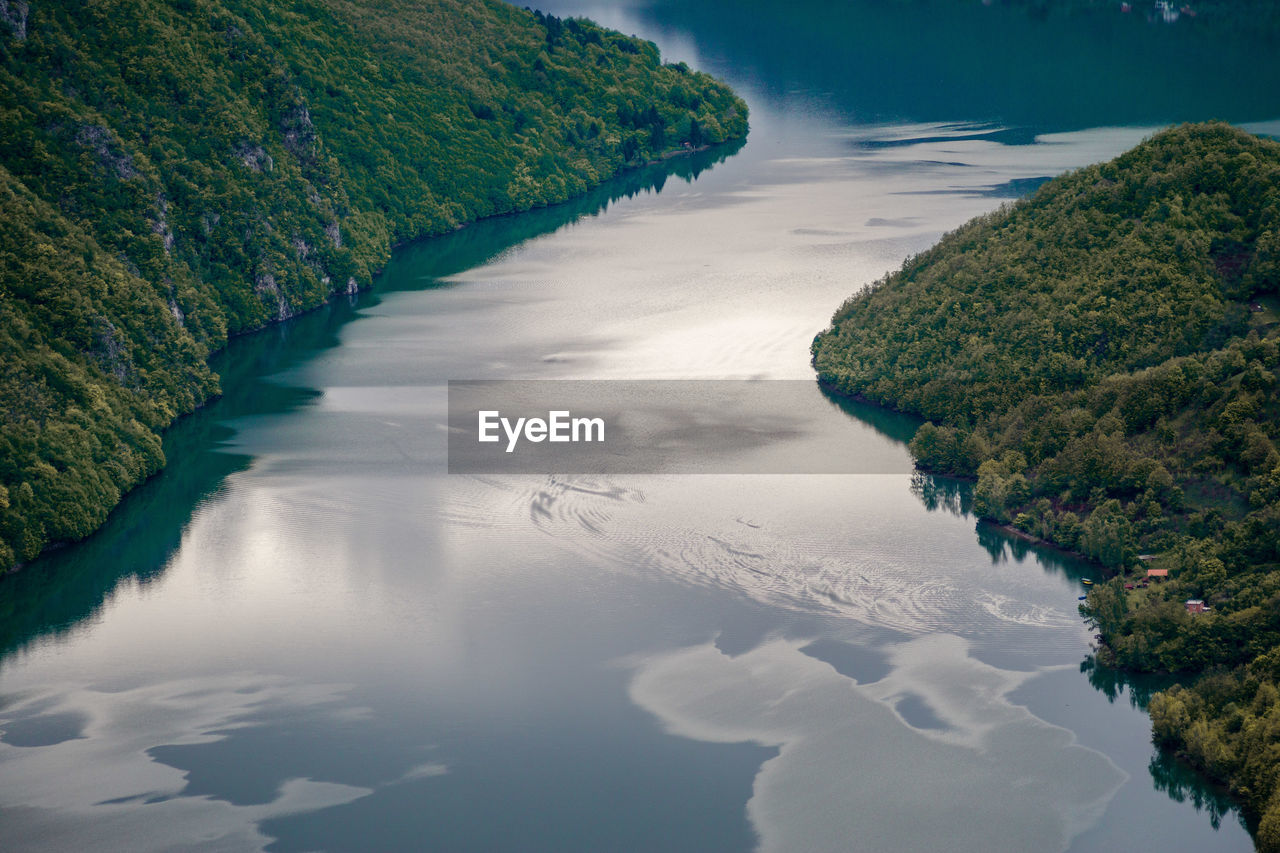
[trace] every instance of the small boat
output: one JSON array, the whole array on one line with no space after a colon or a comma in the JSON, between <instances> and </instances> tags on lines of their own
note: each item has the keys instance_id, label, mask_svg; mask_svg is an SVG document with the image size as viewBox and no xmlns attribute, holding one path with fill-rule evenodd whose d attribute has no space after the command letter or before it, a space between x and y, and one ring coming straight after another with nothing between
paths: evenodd
<instances>
[{"instance_id":1,"label":"small boat","mask_svg":"<svg viewBox=\"0 0 1280 853\"><path fill-rule=\"evenodd\" d=\"M1082 583L1087 586L1089 586L1093 585L1093 581L1090 579L1082 579Z\"/></svg>"},{"instance_id":2,"label":"small boat","mask_svg":"<svg viewBox=\"0 0 1280 853\"><path fill-rule=\"evenodd\" d=\"M1087 596L1079 596L1077 600L1079 601L1083 601L1087 600Z\"/></svg>"}]
</instances>

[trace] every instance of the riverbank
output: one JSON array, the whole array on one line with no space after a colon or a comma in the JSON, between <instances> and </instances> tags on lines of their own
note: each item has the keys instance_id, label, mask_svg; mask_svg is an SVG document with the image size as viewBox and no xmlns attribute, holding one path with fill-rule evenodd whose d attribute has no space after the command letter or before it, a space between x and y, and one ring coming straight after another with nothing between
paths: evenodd
<instances>
[{"instance_id":1,"label":"riverbank","mask_svg":"<svg viewBox=\"0 0 1280 853\"><path fill-rule=\"evenodd\" d=\"M93 7L37 7L0 40L0 131L0 249L11 254L0 287L9 298L0 314L0 356L12 369L0 376L0 569L31 561L51 542L80 540L98 527L121 496L165 464L157 432L220 392L206 359L232 336L280 321L368 285L395 246L485 217L562 202L641 164L746 136L747 105L723 84L682 64L663 64L655 45L576 19L566 20L497 3L313 4L301 19L288 10L229 0L179 7L146 1L110 12ZM348 57L340 69L317 61L332 54ZM128 69L146 66L155 72L139 77Z\"/></svg>"},{"instance_id":2,"label":"riverbank","mask_svg":"<svg viewBox=\"0 0 1280 853\"><path fill-rule=\"evenodd\" d=\"M1231 672L1152 702L1156 738L1182 751L1213 777L1227 781L1260 823L1260 848L1280 850L1280 793L1276 792L1274 764L1248 757L1276 742L1262 727L1279 672L1272 664L1280 649L1280 534L1280 324L1269 309L1280 280L1273 223L1280 204L1280 144L1219 124L1183 126L1158 134L1119 158L1053 179L1027 200L969 223L841 307L813 348L815 369L834 388L926 417L910 446L921 467L974 477L974 511L980 517L1080 553L1120 575L1090 590L1086 612L1122 669L1189 673ZM1139 598L1124 589L1123 573L1154 552L1170 580ZM1246 747L1233 716L1247 704L1259 720L1239 722L1258 741ZM1211 613L1189 613L1187 598L1209 603Z\"/></svg>"},{"instance_id":3,"label":"riverbank","mask_svg":"<svg viewBox=\"0 0 1280 853\"><path fill-rule=\"evenodd\" d=\"M628 178L594 202L489 221L398 252L374 291L238 343L214 365L225 378L222 400L167 433L172 463L85 545L64 549L7 585L4 647L2 728L20 738L53 714L70 740L47 746L0 746L0 807L32 806L47 820L5 824L20 847L88 818L102 844L157 851L219 835L283 849L448 847L502 850L687 846L703 851L748 849L767 831L781 849L804 848L811 827L837 840L877 832L886 849L931 849L929 830L941 824L954 850L992 851L991 822L1021 834L1006 850L1190 845L1242 853L1253 846L1230 812L1217 830L1191 800L1175 801L1150 775L1149 721L1123 698L1111 703L1077 669L1089 646L1075 614L1076 573L1029 548L996 566L991 544L974 537L974 522L913 493L905 420L870 411L857 422L814 390L799 414L841 429L883 475L851 477L468 478L444 475L443 382L446 378L679 377L730 370L803 379L813 318L838 297L852 252L869 269L996 202L952 194L904 195L901 190L990 181L971 166L940 167L928 141L843 163L856 174L832 173L829 158L848 153L843 139L772 117L764 105L749 149L693 180ZM724 707L773 716L763 734L796 732L787 759L720 726ZM1046 171L1065 148L1059 144L1001 149L999 180ZM872 226L843 237L851 208L917 218L907 227ZM866 795L843 782L853 763L889 792L929 789L917 800ZM705 696L690 737L679 734L681 697ZM1081 162L1115 137L1098 133L1064 146ZM803 744L828 744L844 759L808 764ZM933 128L873 129L878 138L933 137ZM989 153L982 141L945 144L965 160ZM93 777L66 794L68 760ZM503 791L501 821L477 791ZM752 818L766 808L784 813L758 831ZM952 784L972 792L958 820ZM299 803L289 791L332 793ZM814 811L815 787L834 805Z\"/></svg>"}]
</instances>

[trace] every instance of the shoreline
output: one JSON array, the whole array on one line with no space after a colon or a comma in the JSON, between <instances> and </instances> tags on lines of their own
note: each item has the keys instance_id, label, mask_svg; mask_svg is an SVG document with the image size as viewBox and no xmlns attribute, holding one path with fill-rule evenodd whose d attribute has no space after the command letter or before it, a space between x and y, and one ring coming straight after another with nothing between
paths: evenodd
<instances>
[{"instance_id":1,"label":"shoreline","mask_svg":"<svg viewBox=\"0 0 1280 853\"><path fill-rule=\"evenodd\" d=\"M1056 542L1038 537L1021 530L1011 524L1006 524L974 514L973 516L979 524L984 524L1040 547L1045 547L1095 566L1109 578L1119 573L1104 566L1096 560ZM817 378L817 383L824 393L831 397L852 401L864 405L873 406L887 412L919 418L925 422L919 414L876 401L859 394L846 394L819 374ZM914 471L936 477L940 476L971 483L976 483L976 477L939 472L922 467L913 459Z\"/></svg>"},{"instance_id":2,"label":"shoreline","mask_svg":"<svg viewBox=\"0 0 1280 853\"><path fill-rule=\"evenodd\" d=\"M532 207L527 210L498 213L472 219L441 232L423 235L389 245L388 262L392 254L407 247L460 232L479 223L519 216L572 203L615 180L649 167L721 148L745 144L747 135L722 142L691 148L675 148L653 159L625 167L580 193L562 201ZM271 319L263 325L229 334L221 346L210 351L204 361L208 366L213 358L225 352L233 341L261 333L330 306L340 296L352 297L375 290L377 280L387 268L385 262L373 274L368 284L353 290L340 289L330 292L322 301L284 317ZM169 467L167 458L163 465L122 492L101 523L80 540L59 540L48 543L32 561L20 562L0 570L0 581L37 563L53 552L81 543L95 535L124 499L144 484L161 475ZM220 386L218 394L211 395L188 412L181 413L155 434L161 438L176 424L213 404L223 396Z\"/></svg>"},{"instance_id":3,"label":"shoreline","mask_svg":"<svg viewBox=\"0 0 1280 853\"><path fill-rule=\"evenodd\" d=\"M1107 568L1097 561L1071 549L1021 530L1014 526L975 516L978 525L985 525L1036 547L1049 549L1096 567L1104 580L1111 580L1123 572ZM1157 746L1227 796L1246 819L1257 821L1258 815L1252 815L1240 796L1231 787L1229 779L1214 773L1206 766L1198 762L1185 750ZM1116 664L1105 637L1098 633L1095 637L1096 646L1093 656L1096 665L1117 673L1129 675L1158 675L1162 673L1139 670ZM820 387L830 396L850 400L900 414L914 414L869 399L861 395L844 394L819 376L817 380ZM932 476L944 476L971 483L976 482L976 478L934 472L916 465L915 471ZM1150 721L1150 712L1145 707L1141 709ZM1165 673L1176 677L1176 673Z\"/></svg>"}]
</instances>

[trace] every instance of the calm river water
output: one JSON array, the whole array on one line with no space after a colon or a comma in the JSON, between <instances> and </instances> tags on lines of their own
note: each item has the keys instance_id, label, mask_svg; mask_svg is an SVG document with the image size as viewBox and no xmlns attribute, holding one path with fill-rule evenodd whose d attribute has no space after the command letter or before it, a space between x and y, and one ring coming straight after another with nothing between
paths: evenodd
<instances>
[{"instance_id":1,"label":"calm river water","mask_svg":"<svg viewBox=\"0 0 1280 853\"><path fill-rule=\"evenodd\" d=\"M1153 750L1138 688L1086 670L1091 640L1075 609L1090 567L1024 547L974 523L958 485L912 478L909 418L833 404L815 389L804 417L844 431L873 474L828 476L469 477L444 473L444 382L488 378L811 378L807 346L845 297L958 225L1070 168L1112 157L1169 121L1220 117L1275 130L1280 74L1275 54L1249 42L1109 11L1075 19L996 3L676 3L553 7L657 40L666 54L727 79L752 105L748 144L632 174L564 207L493 221L400 251L372 292L238 342L219 358L227 396L169 433L170 469L130 497L97 537L46 557L0 587L0 849L21 850L863 851L1252 850L1248 834L1223 799Z\"/></svg>"}]
</instances>

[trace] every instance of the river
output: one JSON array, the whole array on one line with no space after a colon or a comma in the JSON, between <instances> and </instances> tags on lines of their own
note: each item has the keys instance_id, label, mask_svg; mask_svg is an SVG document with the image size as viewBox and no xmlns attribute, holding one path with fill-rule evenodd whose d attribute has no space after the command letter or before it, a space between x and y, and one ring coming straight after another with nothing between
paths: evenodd
<instances>
[{"instance_id":1,"label":"river","mask_svg":"<svg viewBox=\"0 0 1280 853\"><path fill-rule=\"evenodd\" d=\"M1088 566L974 524L962 485L912 476L909 418L810 396L806 416L843 431L873 473L838 475L465 476L445 474L445 384L449 379L812 379L807 346L843 299L960 224L1066 170L1114 156L1171 121L1220 117L1275 132L1280 60L1249 41L1109 10L1074 16L1001 5L856 2L835 11L828 3L549 4L658 41L666 56L721 76L750 102L752 129L748 143L631 173L568 205L488 222L398 251L372 291L236 342L216 360L227 394L167 434L168 469L128 498L100 533L5 580L0 625L0 846L7 850L638 850L1252 850L1250 838L1227 800L1152 748L1139 686L1088 669L1091 639L1076 610Z\"/></svg>"}]
</instances>

